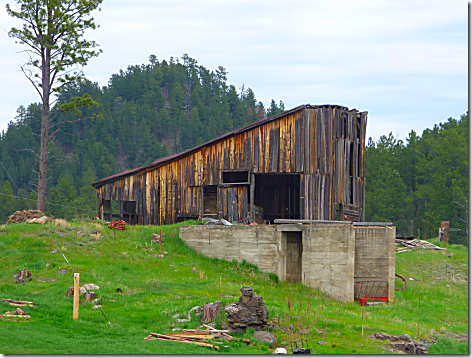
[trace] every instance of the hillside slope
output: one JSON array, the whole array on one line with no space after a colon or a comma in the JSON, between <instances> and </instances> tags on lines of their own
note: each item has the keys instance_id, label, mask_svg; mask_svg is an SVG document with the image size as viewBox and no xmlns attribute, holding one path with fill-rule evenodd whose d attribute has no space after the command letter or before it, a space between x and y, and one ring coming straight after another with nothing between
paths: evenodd
<instances>
[{"instance_id":1,"label":"hillside slope","mask_svg":"<svg viewBox=\"0 0 472 358\"><path fill-rule=\"evenodd\" d=\"M290 349L290 341L306 340L313 354L383 353L392 351L389 342L368 338L376 332L395 335L408 334L415 340L439 342L430 348L430 353L468 353L468 252L466 247L449 244L447 254L430 250L397 254L396 272L408 279L405 291L396 291L395 302L363 308L356 303L344 304L333 300L321 292L305 287L298 283L276 283L276 277L258 271L254 265L210 259L196 253L178 237L178 225L158 227L138 226L115 232L99 223L57 221L43 226L34 224L11 224L0 227L0 298L32 301L35 307L21 307L32 318L11 320L2 316L0 323L0 354L152 354L271 353L272 349L253 340L248 347L240 338L252 338L251 331L237 338L218 351L189 344L143 340L150 332L164 333L176 328L197 328L200 316L193 316L190 322L178 324L176 318L186 318L191 308L219 300L225 305L238 299L242 287L248 285L266 301L272 332L278 336L278 346ZM73 271L59 251L49 254L53 250L61 250L81 277L81 283L93 283L101 287L95 292L106 318L90 303L81 303L78 320L72 320L72 298L65 298L68 287L73 286ZM15 284L13 274L25 268L31 271L33 279L25 284ZM150 236L161 229L164 240L161 258L159 243L151 243ZM0 301L0 314L14 310L8 303ZM218 318L217 325L221 325L223 318Z\"/></svg>"}]
</instances>

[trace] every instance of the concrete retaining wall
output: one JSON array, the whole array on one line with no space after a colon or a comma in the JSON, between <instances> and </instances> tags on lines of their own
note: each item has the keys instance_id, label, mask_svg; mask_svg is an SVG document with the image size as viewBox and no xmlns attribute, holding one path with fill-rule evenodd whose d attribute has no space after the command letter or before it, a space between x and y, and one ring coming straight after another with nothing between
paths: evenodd
<instances>
[{"instance_id":1,"label":"concrete retaining wall","mask_svg":"<svg viewBox=\"0 0 472 358\"><path fill-rule=\"evenodd\" d=\"M206 256L222 259L229 261L236 260L240 262L244 260L250 263L257 265L261 271L269 273L277 273L278 246L277 233L275 227L271 225L250 226L196 225L194 226L180 226L180 237L190 246Z\"/></svg>"},{"instance_id":2,"label":"concrete retaining wall","mask_svg":"<svg viewBox=\"0 0 472 358\"><path fill-rule=\"evenodd\" d=\"M354 279L355 283L361 281L388 281L389 287L389 301L394 301L395 273L395 244L396 228L393 226L387 226L374 223L368 223L369 225L354 225L355 235L355 258Z\"/></svg>"},{"instance_id":3,"label":"concrete retaining wall","mask_svg":"<svg viewBox=\"0 0 472 358\"><path fill-rule=\"evenodd\" d=\"M180 226L180 236L187 244L206 256L227 260L247 261L258 266L261 271L277 274L282 281L294 278L294 271L301 272L300 282L307 286L320 289L336 299L346 302L354 301L355 281L380 280L388 281L390 286L389 293L390 300L394 299L395 263L395 226L354 225L350 222L318 222L311 221L308 223L247 226L224 226L216 225ZM294 254L294 240L300 243L300 255ZM288 249L288 242L292 242L292 247Z\"/></svg>"},{"instance_id":4,"label":"concrete retaining wall","mask_svg":"<svg viewBox=\"0 0 472 358\"><path fill-rule=\"evenodd\" d=\"M311 287L318 288L327 293L334 298L346 302L353 301L354 295L354 287L353 283L354 275L354 243L355 237L353 228L349 223L304 225L306 229L303 242L303 284Z\"/></svg>"}]
</instances>

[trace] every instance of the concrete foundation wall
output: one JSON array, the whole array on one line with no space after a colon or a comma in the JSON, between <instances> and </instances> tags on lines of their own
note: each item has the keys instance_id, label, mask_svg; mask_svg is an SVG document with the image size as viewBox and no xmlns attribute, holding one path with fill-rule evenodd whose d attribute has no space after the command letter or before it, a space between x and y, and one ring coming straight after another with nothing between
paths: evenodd
<instances>
[{"instance_id":1,"label":"concrete foundation wall","mask_svg":"<svg viewBox=\"0 0 472 358\"><path fill-rule=\"evenodd\" d=\"M222 259L229 261L236 260L240 262L244 260L250 263L257 265L261 271L269 273L277 273L278 246L277 233L275 227L271 225L249 226L195 225L197 226L180 226L180 237L190 246L206 256Z\"/></svg>"},{"instance_id":2,"label":"concrete foundation wall","mask_svg":"<svg viewBox=\"0 0 472 358\"><path fill-rule=\"evenodd\" d=\"M227 260L247 261L258 266L262 272L277 274L282 281L290 280L301 282L305 285L322 290L334 298L346 302L354 301L355 281L389 281L389 299L394 300L395 264L395 227L382 225L354 225L349 222L312 222L306 223L247 226L224 226L216 225L180 226L180 237L190 246L206 256Z\"/></svg>"},{"instance_id":3,"label":"concrete foundation wall","mask_svg":"<svg viewBox=\"0 0 472 358\"><path fill-rule=\"evenodd\" d=\"M303 241L303 283L308 286L318 288L327 293L334 298L346 302L351 302L354 298L354 245L355 237L353 228L349 223L304 225L306 230Z\"/></svg>"},{"instance_id":4,"label":"concrete foundation wall","mask_svg":"<svg viewBox=\"0 0 472 358\"><path fill-rule=\"evenodd\" d=\"M368 223L372 225L361 225L363 226L354 225L355 235L355 255L354 282L365 281L388 281L389 287L388 297L390 302L394 300L395 274L395 244L396 228L393 226L376 226L375 223ZM381 291L374 294L380 295Z\"/></svg>"}]
</instances>

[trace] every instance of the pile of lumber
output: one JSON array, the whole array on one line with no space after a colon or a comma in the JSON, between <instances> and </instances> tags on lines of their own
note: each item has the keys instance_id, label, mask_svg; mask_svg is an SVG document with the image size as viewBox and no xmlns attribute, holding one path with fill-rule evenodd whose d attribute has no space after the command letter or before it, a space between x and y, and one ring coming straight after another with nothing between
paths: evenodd
<instances>
[{"instance_id":1,"label":"pile of lumber","mask_svg":"<svg viewBox=\"0 0 472 358\"><path fill-rule=\"evenodd\" d=\"M17 308L16 310L11 312L7 312L4 314L0 314L0 317L20 318L30 318L30 315L27 315L21 308Z\"/></svg>"},{"instance_id":2,"label":"pile of lumber","mask_svg":"<svg viewBox=\"0 0 472 358\"><path fill-rule=\"evenodd\" d=\"M144 340L158 340L171 341L197 345L212 348L213 348L219 351L220 347L207 341L220 338L223 338L223 335L230 337L227 333L230 331L226 330L218 330L211 328L207 326L208 330L190 329L183 329L182 332L168 332L164 334L160 334L151 332L149 336L145 337ZM223 342L214 342L212 343L223 344Z\"/></svg>"},{"instance_id":3,"label":"pile of lumber","mask_svg":"<svg viewBox=\"0 0 472 358\"><path fill-rule=\"evenodd\" d=\"M1 300L10 304L10 305L17 306L28 306L35 307L31 301L23 301L10 299L6 299L2 298Z\"/></svg>"},{"instance_id":4,"label":"pile of lumber","mask_svg":"<svg viewBox=\"0 0 472 358\"><path fill-rule=\"evenodd\" d=\"M396 253L400 253L410 251L416 249L439 250L446 250L443 248L441 248L429 242L424 240L412 239L413 240L402 239L396 238Z\"/></svg>"}]
</instances>

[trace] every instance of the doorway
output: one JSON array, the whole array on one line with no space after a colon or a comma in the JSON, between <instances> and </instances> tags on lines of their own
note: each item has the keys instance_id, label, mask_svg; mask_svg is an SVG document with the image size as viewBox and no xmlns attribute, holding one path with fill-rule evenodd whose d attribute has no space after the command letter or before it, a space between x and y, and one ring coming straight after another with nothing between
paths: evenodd
<instances>
[{"instance_id":1,"label":"doorway","mask_svg":"<svg viewBox=\"0 0 472 358\"><path fill-rule=\"evenodd\" d=\"M284 232L286 243L287 252L286 261L286 281L297 282L302 282L302 255L303 251L302 238L302 232L294 231L295 232Z\"/></svg>"},{"instance_id":2,"label":"doorway","mask_svg":"<svg viewBox=\"0 0 472 358\"><path fill-rule=\"evenodd\" d=\"M300 174L256 174L255 177L254 203L256 211L260 212L263 219L273 223L275 219L300 219Z\"/></svg>"}]
</instances>

